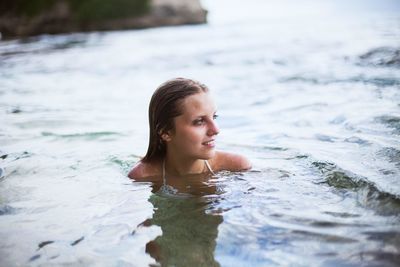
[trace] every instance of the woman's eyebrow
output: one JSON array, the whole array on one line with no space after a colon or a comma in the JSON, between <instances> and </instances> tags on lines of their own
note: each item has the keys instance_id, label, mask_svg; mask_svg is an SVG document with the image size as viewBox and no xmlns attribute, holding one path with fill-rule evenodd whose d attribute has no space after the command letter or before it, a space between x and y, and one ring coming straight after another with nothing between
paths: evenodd
<instances>
[{"instance_id":1,"label":"woman's eyebrow","mask_svg":"<svg viewBox=\"0 0 400 267\"><path fill-rule=\"evenodd\" d=\"M195 117L197 118L203 118L209 116L209 114L202 114L204 115L199 115ZM216 115L217 111L216 111L212 113L212 115Z\"/></svg>"},{"instance_id":2,"label":"woman's eyebrow","mask_svg":"<svg viewBox=\"0 0 400 267\"><path fill-rule=\"evenodd\" d=\"M192 118L194 119L203 118L208 116L208 114L206 114L202 113L204 114L194 115ZM216 109L215 111L211 114L216 115L217 111Z\"/></svg>"},{"instance_id":3,"label":"woman's eyebrow","mask_svg":"<svg viewBox=\"0 0 400 267\"><path fill-rule=\"evenodd\" d=\"M207 117L207 115L198 115L194 117L196 118L195 119Z\"/></svg>"}]
</instances>

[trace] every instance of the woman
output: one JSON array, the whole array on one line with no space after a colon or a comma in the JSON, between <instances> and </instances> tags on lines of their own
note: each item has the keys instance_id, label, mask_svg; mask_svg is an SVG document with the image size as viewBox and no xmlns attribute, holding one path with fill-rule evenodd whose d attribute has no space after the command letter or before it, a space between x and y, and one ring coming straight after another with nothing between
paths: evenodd
<instances>
[{"instance_id":1,"label":"woman","mask_svg":"<svg viewBox=\"0 0 400 267\"><path fill-rule=\"evenodd\" d=\"M151 99L149 107L149 117L150 135L147 153L130 172L128 176L133 179L140 181L162 181L166 184L171 184L174 188L185 187L181 182L183 177L196 177L200 174L212 174L221 170L236 171L251 169L251 163L243 156L215 150L215 143L219 130L215 121L216 117L216 107L205 85L193 80L182 78L176 78L163 83L154 93Z\"/></svg>"}]
</instances>

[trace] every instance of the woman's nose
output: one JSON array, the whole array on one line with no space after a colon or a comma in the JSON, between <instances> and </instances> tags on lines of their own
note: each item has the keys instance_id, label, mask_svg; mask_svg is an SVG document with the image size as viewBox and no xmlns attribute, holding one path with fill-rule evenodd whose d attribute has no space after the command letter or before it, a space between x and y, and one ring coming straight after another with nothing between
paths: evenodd
<instances>
[{"instance_id":1,"label":"woman's nose","mask_svg":"<svg viewBox=\"0 0 400 267\"><path fill-rule=\"evenodd\" d=\"M219 134L219 129L215 121L214 120L210 122L209 127L207 133L207 135L211 136Z\"/></svg>"}]
</instances>

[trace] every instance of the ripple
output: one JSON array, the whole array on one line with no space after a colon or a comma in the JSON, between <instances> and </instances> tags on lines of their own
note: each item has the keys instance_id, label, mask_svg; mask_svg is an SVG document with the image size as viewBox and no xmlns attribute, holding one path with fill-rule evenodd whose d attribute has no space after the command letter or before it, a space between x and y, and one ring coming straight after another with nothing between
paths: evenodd
<instances>
[{"instance_id":1,"label":"ripple","mask_svg":"<svg viewBox=\"0 0 400 267\"><path fill-rule=\"evenodd\" d=\"M347 119L344 115L340 115L334 118L334 119L329 122L332 124L340 124L344 123Z\"/></svg>"},{"instance_id":2,"label":"ripple","mask_svg":"<svg viewBox=\"0 0 400 267\"><path fill-rule=\"evenodd\" d=\"M394 163L396 167L400 169L400 150L397 149L392 147L385 147L378 151L377 154L379 156L385 157L389 162Z\"/></svg>"},{"instance_id":3,"label":"ripple","mask_svg":"<svg viewBox=\"0 0 400 267\"><path fill-rule=\"evenodd\" d=\"M34 154L30 152L26 151L21 151L23 152L18 152L7 154L2 155L1 157L4 161L5 162L9 162L16 161L22 159L29 158L33 156L34 156Z\"/></svg>"},{"instance_id":4,"label":"ripple","mask_svg":"<svg viewBox=\"0 0 400 267\"><path fill-rule=\"evenodd\" d=\"M400 253L398 252L391 252L379 250L374 250L370 251L366 251L359 253L354 254L351 256L358 260L362 259L364 263L368 261L368 265L364 265L367 266L377 266L394 267L398 267L400 263ZM364 266L363 264L360 263L360 266Z\"/></svg>"},{"instance_id":5,"label":"ripple","mask_svg":"<svg viewBox=\"0 0 400 267\"><path fill-rule=\"evenodd\" d=\"M69 245L73 246L77 245L79 243L84 240L84 236L82 236L82 237L70 243L72 244Z\"/></svg>"},{"instance_id":6,"label":"ripple","mask_svg":"<svg viewBox=\"0 0 400 267\"><path fill-rule=\"evenodd\" d=\"M320 84L323 82L320 79L308 77L298 76L292 76L290 77L281 78L279 81L279 82L284 83L297 82L301 82L315 84Z\"/></svg>"},{"instance_id":7,"label":"ripple","mask_svg":"<svg viewBox=\"0 0 400 267\"><path fill-rule=\"evenodd\" d=\"M343 170L339 169L335 164L328 162L320 162L316 161L311 164L320 170L325 180L324 182L333 187L341 189L356 189L364 186L368 183L355 176L352 176Z\"/></svg>"},{"instance_id":8,"label":"ripple","mask_svg":"<svg viewBox=\"0 0 400 267\"><path fill-rule=\"evenodd\" d=\"M389 231L385 232L371 231L366 231L362 233L366 235L367 235L369 240L384 240L384 241L394 245L396 245L396 247L400 248L400 232L398 231Z\"/></svg>"},{"instance_id":9,"label":"ripple","mask_svg":"<svg viewBox=\"0 0 400 267\"><path fill-rule=\"evenodd\" d=\"M284 83L295 82L299 82L308 83L314 85L328 85L332 84L353 83L370 84L374 85L378 87L387 87L396 86L400 85L400 80L396 77L389 76L383 77L368 77L364 75L359 75L351 77L342 79L331 77L322 77L316 78L308 77L291 77L282 79L278 82Z\"/></svg>"},{"instance_id":10,"label":"ripple","mask_svg":"<svg viewBox=\"0 0 400 267\"><path fill-rule=\"evenodd\" d=\"M292 232L297 238L304 239L304 238L308 240L311 238L312 239L316 239L323 242L334 243L352 243L359 242L356 240L348 237L344 237L336 235L326 234L317 233L309 231L301 230L293 230Z\"/></svg>"},{"instance_id":11,"label":"ripple","mask_svg":"<svg viewBox=\"0 0 400 267\"><path fill-rule=\"evenodd\" d=\"M384 66L387 67L400 67L400 48L390 47L379 47L371 50L359 56L359 59L358 64L361 65Z\"/></svg>"},{"instance_id":12,"label":"ripple","mask_svg":"<svg viewBox=\"0 0 400 267\"><path fill-rule=\"evenodd\" d=\"M40 258L42 256L39 254L37 254L33 256L29 259L29 263L30 262L34 261Z\"/></svg>"},{"instance_id":13,"label":"ripple","mask_svg":"<svg viewBox=\"0 0 400 267\"><path fill-rule=\"evenodd\" d=\"M297 225L310 226L316 229L321 228L329 228L350 227L363 227L368 226L367 224L353 223L343 223L335 221L325 220L321 220L317 219L300 217L290 215L275 213L270 215L271 217L278 218L287 222L289 222L293 223ZM358 216L350 215L349 217L347 213L347 217L342 215L339 217L344 218L349 218L360 217ZM333 213L325 212L327 214L331 214ZM334 216L337 217L339 216Z\"/></svg>"},{"instance_id":14,"label":"ripple","mask_svg":"<svg viewBox=\"0 0 400 267\"><path fill-rule=\"evenodd\" d=\"M326 174L326 180L327 184L336 188L345 189L350 189L355 190L366 185L367 184L365 181L361 180L355 180L344 172L342 171L333 171L331 172Z\"/></svg>"},{"instance_id":15,"label":"ripple","mask_svg":"<svg viewBox=\"0 0 400 267\"><path fill-rule=\"evenodd\" d=\"M315 167L318 168L322 175L323 183L342 191L346 194L346 192L351 191L356 193L359 204L374 210L379 214L385 216L398 216L400 213L400 197L384 191L381 191L374 183L370 182L367 178L358 176L336 166L335 164L327 162L320 162L316 161L311 164Z\"/></svg>"},{"instance_id":16,"label":"ripple","mask_svg":"<svg viewBox=\"0 0 400 267\"><path fill-rule=\"evenodd\" d=\"M115 136L121 136L122 134L115 132L111 132L105 131L103 132L88 132L82 133L62 134L58 134L50 132L42 132L42 136L49 137L54 137L58 139L63 139L70 140L75 139L94 140L110 137Z\"/></svg>"},{"instance_id":17,"label":"ripple","mask_svg":"<svg viewBox=\"0 0 400 267\"><path fill-rule=\"evenodd\" d=\"M5 215L15 214L18 209L12 207L8 205L3 205L5 206L0 206L0 216Z\"/></svg>"},{"instance_id":18,"label":"ripple","mask_svg":"<svg viewBox=\"0 0 400 267\"><path fill-rule=\"evenodd\" d=\"M332 215L332 216L342 218L356 218L361 216L359 214L355 214L344 212L335 212L327 211L323 213L327 214Z\"/></svg>"},{"instance_id":19,"label":"ripple","mask_svg":"<svg viewBox=\"0 0 400 267\"><path fill-rule=\"evenodd\" d=\"M131 155L129 159L122 159L116 156L110 156L108 159L109 162L113 164L115 164L121 168L124 172L128 172L132 167L135 162L139 161L141 157L137 155Z\"/></svg>"},{"instance_id":20,"label":"ripple","mask_svg":"<svg viewBox=\"0 0 400 267\"><path fill-rule=\"evenodd\" d=\"M392 77L367 77L363 75L357 75L359 76L355 76L348 79L342 80L343 82L358 83L366 84L370 84L374 85L378 87L385 87L396 86L400 85L400 81L398 78Z\"/></svg>"},{"instance_id":21,"label":"ripple","mask_svg":"<svg viewBox=\"0 0 400 267\"><path fill-rule=\"evenodd\" d=\"M375 118L375 122L376 121L385 125L393 129L395 134L400 134L400 117L396 116L388 115L383 115L385 116L380 116Z\"/></svg>"},{"instance_id":22,"label":"ripple","mask_svg":"<svg viewBox=\"0 0 400 267\"><path fill-rule=\"evenodd\" d=\"M19 55L48 53L54 50L61 50L68 49L79 46L81 47L87 44L87 35L81 34L71 34L67 35L59 35L56 37L38 36L34 37L30 37L23 40L6 42L0 46L0 58L5 59L12 58Z\"/></svg>"},{"instance_id":23,"label":"ripple","mask_svg":"<svg viewBox=\"0 0 400 267\"><path fill-rule=\"evenodd\" d=\"M38 250L44 247L45 246L49 245L50 244L54 243L54 241L42 241L44 242L40 242L38 245Z\"/></svg>"},{"instance_id":24,"label":"ripple","mask_svg":"<svg viewBox=\"0 0 400 267\"><path fill-rule=\"evenodd\" d=\"M345 139L344 141L350 143L355 143L361 145L368 145L372 144L368 141L361 138L355 136L351 136L351 137Z\"/></svg>"},{"instance_id":25,"label":"ripple","mask_svg":"<svg viewBox=\"0 0 400 267\"><path fill-rule=\"evenodd\" d=\"M334 143L338 138L322 134L316 134L315 137L317 140L325 142L329 142Z\"/></svg>"}]
</instances>

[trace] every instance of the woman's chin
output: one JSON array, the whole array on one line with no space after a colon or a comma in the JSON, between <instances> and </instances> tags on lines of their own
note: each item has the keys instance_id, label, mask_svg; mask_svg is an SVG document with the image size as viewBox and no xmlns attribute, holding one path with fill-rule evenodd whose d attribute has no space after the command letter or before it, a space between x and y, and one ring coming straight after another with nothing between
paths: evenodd
<instances>
[{"instance_id":1,"label":"woman's chin","mask_svg":"<svg viewBox=\"0 0 400 267\"><path fill-rule=\"evenodd\" d=\"M209 149L206 154L205 152L203 156L202 159L207 160L208 160L214 157L215 155L215 149L213 148L214 149Z\"/></svg>"}]
</instances>

